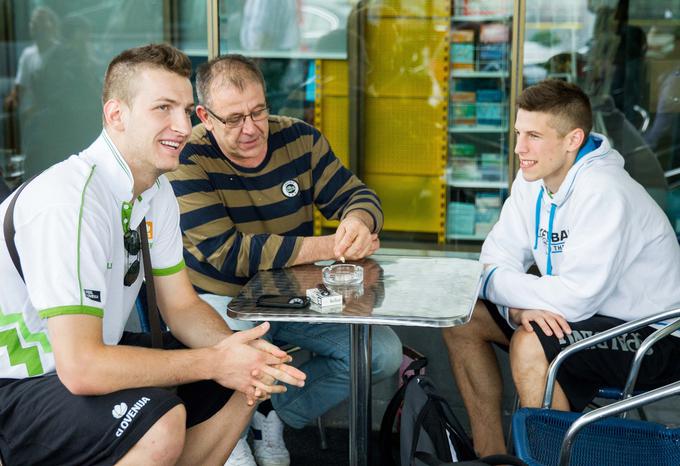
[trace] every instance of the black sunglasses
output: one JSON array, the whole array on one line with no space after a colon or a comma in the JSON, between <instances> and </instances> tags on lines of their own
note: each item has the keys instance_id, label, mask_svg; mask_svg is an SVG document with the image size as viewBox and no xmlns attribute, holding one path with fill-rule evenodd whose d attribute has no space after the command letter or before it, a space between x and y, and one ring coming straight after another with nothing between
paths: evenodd
<instances>
[{"instance_id":1,"label":"black sunglasses","mask_svg":"<svg viewBox=\"0 0 680 466\"><path fill-rule=\"evenodd\" d=\"M140 269L140 264L139 255L141 248L140 233L136 230L128 230L124 236L124 247L128 254L126 262L127 262L127 270L124 276L124 285L128 287L132 285L137 279ZM135 260L130 264L130 257L135 257Z\"/></svg>"}]
</instances>

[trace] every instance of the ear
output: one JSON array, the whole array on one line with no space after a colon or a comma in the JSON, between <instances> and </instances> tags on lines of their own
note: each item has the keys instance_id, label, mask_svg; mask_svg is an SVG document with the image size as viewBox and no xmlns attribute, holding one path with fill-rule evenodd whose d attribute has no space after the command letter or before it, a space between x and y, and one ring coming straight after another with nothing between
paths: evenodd
<instances>
[{"instance_id":1,"label":"ear","mask_svg":"<svg viewBox=\"0 0 680 466\"><path fill-rule=\"evenodd\" d=\"M197 105L195 110L196 114L208 131L213 131L213 126L212 122L209 117L209 113L204 106L199 104Z\"/></svg>"},{"instance_id":2,"label":"ear","mask_svg":"<svg viewBox=\"0 0 680 466\"><path fill-rule=\"evenodd\" d=\"M121 132L125 130L125 124L123 116L123 103L117 99L110 99L103 105L103 111L105 126L110 127Z\"/></svg>"},{"instance_id":3,"label":"ear","mask_svg":"<svg viewBox=\"0 0 680 466\"><path fill-rule=\"evenodd\" d=\"M577 152L586 139L586 135L584 131L580 128L576 128L569 133L568 133L566 138L568 146L568 150L571 151Z\"/></svg>"}]
</instances>

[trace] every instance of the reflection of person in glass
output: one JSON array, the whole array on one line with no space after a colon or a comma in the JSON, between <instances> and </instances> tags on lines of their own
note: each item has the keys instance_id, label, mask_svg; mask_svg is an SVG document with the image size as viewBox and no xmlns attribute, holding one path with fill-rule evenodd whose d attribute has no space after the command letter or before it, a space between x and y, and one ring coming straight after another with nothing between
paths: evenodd
<instances>
[{"instance_id":1,"label":"reflection of person in glass","mask_svg":"<svg viewBox=\"0 0 680 466\"><path fill-rule=\"evenodd\" d=\"M26 174L36 173L62 160L97 136L100 129L100 120L101 104L98 98L102 87L100 67L91 48L91 24L82 16L72 15L62 19L62 40L45 55L41 69L36 75L34 92L36 101L40 106L32 121L31 138L26 141Z\"/></svg>"},{"instance_id":2,"label":"reflection of person in glass","mask_svg":"<svg viewBox=\"0 0 680 466\"><path fill-rule=\"evenodd\" d=\"M275 51L286 57L258 60L258 65L267 81L267 102L273 112L311 121L305 114L305 83L307 79L307 62L301 59L289 58L289 54L296 53L300 46L302 13L299 0L246 0L243 7L240 35L241 48L246 51L260 53Z\"/></svg>"},{"instance_id":3,"label":"reflection of person in glass","mask_svg":"<svg viewBox=\"0 0 680 466\"><path fill-rule=\"evenodd\" d=\"M277 0L273 2L268 0L246 0L243 10L242 24L240 34L241 44L244 50L289 50L297 48L300 38L300 12L297 0Z\"/></svg>"},{"instance_id":4,"label":"reflection of person in glass","mask_svg":"<svg viewBox=\"0 0 680 466\"><path fill-rule=\"evenodd\" d=\"M18 64L16 77L12 88L4 100L4 109L9 112L18 112L18 134L12 134L16 139L11 144L18 150L22 145L21 139L23 135L28 133L32 117L38 109L39 99L35 96L36 80L38 73L42 69L45 56L59 43L59 18L51 9L41 6L32 11L29 26L30 34L35 43L28 46L21 53Z\"/></svg>"},{"instance_id":5,"label":"reflection of person in glass","mask_svg":"<svg viewBox=\"0 0 680 466\"><path fill-rule=\"evenodd\" d=\"M45 54L58 43L59 31L59 20L56 14L50 9L46 7L38 7L32 13L29 25L30 34L35 43L25 48L20 55L14 86L5 99L5 108L9 111L20 108L22 112L29 110L34 105L32 90L34 76L41 68Z\"/></svg>"}]
</instances>

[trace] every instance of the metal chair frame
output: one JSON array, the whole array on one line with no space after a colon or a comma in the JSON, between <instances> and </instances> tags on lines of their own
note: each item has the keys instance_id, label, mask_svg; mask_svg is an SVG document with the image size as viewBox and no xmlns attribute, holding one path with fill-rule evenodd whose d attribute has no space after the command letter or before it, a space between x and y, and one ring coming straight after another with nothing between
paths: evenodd
<instances>
[{"instance_id":1,"label":"metal chair frame","mask_svg":"<svg viewBox=\"0 0 680 466\"><path fill-rule=\"evenodd\" d=\"M567 431L562 442L559 457L559 466L568 466L571 458L571 450L577 434L586 426L597 421L608 417L620 415L624 419L627 412L645 405L680 393L680 381L633 396L633 393L643 359L648 350L661 339L680 329L680 307L659 313L648 317L624 323L611 329L592 336L571 345L559 353L549 366L543 400L542 409L549 409L552 403L557 373L562 363L570 356L577 352L584 350L621 335L653 324L671 320L669 324L655 331L644 340L636 352L622 394L622 399L611 404L596 409L581 416L575 420Z\"/></svg>"}]
</instances>

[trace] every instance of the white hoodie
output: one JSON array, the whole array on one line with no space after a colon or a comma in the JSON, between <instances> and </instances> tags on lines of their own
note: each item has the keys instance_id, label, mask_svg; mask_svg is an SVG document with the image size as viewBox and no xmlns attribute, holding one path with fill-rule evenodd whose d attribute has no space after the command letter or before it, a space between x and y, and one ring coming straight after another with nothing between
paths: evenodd
<instances>
[{"instance_id":1,"label":"white hoodie","mask_svg":"<svg viewBox=\"0 0 680 466\"><path fill-rule=\"evenodd\" d=\"M597 314L618 318L627 321L647 316L680 306L680 246L666 216L641 185L632 179L624 169L624 160L603 135L593 133L556 193L550 198L542 180L527 183L520 172L513 183L510 197L505 202L499 220L483 244L480 261L486 265L480 297L498 304L507 319L507 307L548 310L562 315L569 321L580 321ZM541 272L541 278L524 272L534 261Z\"/></svg>"}]
</instances>

